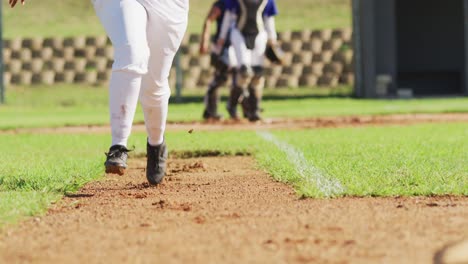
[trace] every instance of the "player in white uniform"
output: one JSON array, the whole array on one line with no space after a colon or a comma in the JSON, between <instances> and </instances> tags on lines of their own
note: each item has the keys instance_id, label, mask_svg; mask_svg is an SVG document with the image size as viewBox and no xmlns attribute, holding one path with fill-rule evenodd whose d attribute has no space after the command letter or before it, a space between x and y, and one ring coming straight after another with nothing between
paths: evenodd
<instances>
[{"instance_id":1,"label":"player in white uniform","mask_svg":"<svg viewBox=\"0 0 468 264\"><path fill-rule=\"evenodd\" d=\"M96 12L114 47L114 61L110 83L109 98L110 119L112 131L112 143L105 162L106 172L111 173L123 174L127 167L126 161L128 156L127 141L130 135L138 98L140 101L144 114L148 137L147 144L147 167L146 172L148 181L152 184L159 184L165 175L167 152L164 136L170 93L168 78L173 59L180 45L187 26L189 4L189 0L92 0ZM10 5L14 7L18 0L9 0ZM20 0L23 5L26 0Z\"/></svg>"}]
</instances>

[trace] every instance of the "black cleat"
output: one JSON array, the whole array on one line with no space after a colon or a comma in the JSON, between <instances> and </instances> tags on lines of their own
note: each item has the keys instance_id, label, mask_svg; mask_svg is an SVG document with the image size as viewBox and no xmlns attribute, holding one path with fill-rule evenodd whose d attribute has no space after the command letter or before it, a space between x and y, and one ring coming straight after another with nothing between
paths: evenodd
<instances>
[{"instance_id":1,"label":"black cleat","mask_svg":"<svg viewBox=\"0 0 468 264\"><path fill-rule=\"evenodd\" d=\"M119 145L115 145L110 148L108 153L105 153L107 158L104 164L106 168L105 172L108 173L122 175L125 173L127 166L126 162L128 157L128 152L131 152L125 146Z\"/></svg>"},{"instance_id":2,"label":"black cleat","mask_svg":"<svg viewBox=\"0 0 468 264\"><path fill-rule=\"evenodd\" d=\"M238 116L236 107L234 106L235 107L228 105L227 108L226 108L228 112L231 119L234 120L239 120L239 116Z\"/></svg>"},{"instance_id":3,"label":"black cleat","mask_svg":"<svg viewBox=\"0 0 468 264\"><path fill-rule=\"evenodd\" d=\"M203 119L207 121L220 121L222 119L222 115L221 115L217 113L212 114L206 110L203 113Z\"/></svg>"},{"instance_id":4,"label":"black cleat","mask_svg":"<svg viewBox=\"0 0 468 264\"><path fill-rule=\"evenodd\" d=\"M248 118L249 121L252 122L256 122L261 120L261 118L259 114L257 113L259 112L253 112L255 113L251 113Z\"/></svg>"},{"instance_id":5,"label":"black cleat","mask_svg":"<svg viewBox=\"0 0 468 264\"><path fill-rule=\"evenodd\" d=\"M245 108L245 112L243 113L247 113L246 118L251 122L256 122L261 120L260 113L261 109L260 108L260 102L261 98L257 95L254 88L250 87L249 90L249 96L243 102L243 108Z\"/></svg>"},{"instance_id":6,"label":"black cleat","mask_svg":"<svg viewBox=\"0 0 468 264\"><path fill-rule=\"evenodd\" d=\"M157 185L162 181L166 171L166 162L168 155L167 148L165 142L157 146L152 146L147 142L147 166L146 173L148 182L153 185Z\"/></svg>"},{"instance_id":7,"label":"black cleat","mask_svg":"<svg viewBox=\"0 0 468 264\"><path fill-rule=\"evenodd\" d=\"M242 98L241 105L242 110L244 119L245 118L250 119L251 111L251 105L250 107L248 98L249 99L248 95Z\"/></svg>"}]
</instances>

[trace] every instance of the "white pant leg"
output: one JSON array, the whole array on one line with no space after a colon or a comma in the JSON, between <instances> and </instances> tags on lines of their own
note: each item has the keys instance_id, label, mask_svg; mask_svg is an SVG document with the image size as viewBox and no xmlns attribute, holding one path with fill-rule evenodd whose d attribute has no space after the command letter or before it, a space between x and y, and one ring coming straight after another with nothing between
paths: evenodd
<instances>
[{"instance_id":1,"label":"white pant leg","mask_svg":"<svg viewBox=\"0 0 468 264\"><path fill-rule=\"evenodd\" d=\"M170 90L168 78L175 54L179 48L187 27L188 11L188 0L137 0L146 7L148 15L148 23L147 32L150 55L148 73L144 75L140 92L140 100L143 109L148 137L148 143L153 146L161 144L163 140L167 117L168 109L168 103L171 91Z\"/></svg>"},{"instance_id":2,"label":"white pant leg","mask_svg":"<svg viewBox=\"0 0 468 264\"><path fill-rule=\"evenodd\" d=\"M149 52L146 40L146 31L147 17L145 8L135 0L93 0L93 2L96 12L108 35L114 47L114 62L110 81L109 98L110 119L112 130L112 145L121 145L126 146L128 138L130 134L143 74L147 73L147 68Z\"/></svg>"},{"instance_id":3,"label":"white pant leg","mask_svg":"<svg viewBox=\"0 0 468 264\"><path fill-rule=\"evenodd\" d=\"M264 64L264 56L268 39L266 31L260 31L256 38L254 48L251 53L251 66L263 66Z\"/></svg>"},{"instance_id":4,"label":"white pant leg","mask_svg":"<svg viewBox=\"0 0 468 264\"><path fill-rule=\"evenodd\" d=\"M240 67L243 65L247 66L247 67L251 66L251 55L252 51L248 49L245 43L245 39L241 33L237 28L233 28L231 31L231 43L235 53L237 62L237 66Z\"/></svg>"},{"instance_id":5,"label":"white pant leg","mask_svg":"<svg viewBox=\"0 0 468 264\"><path fill-rule=\"evenodd\" d=\"M232 45L226 50L224 57L225 55L227 64L230 68L236 68L238 65L235 51Z\"/></svg>"}]
</instances>

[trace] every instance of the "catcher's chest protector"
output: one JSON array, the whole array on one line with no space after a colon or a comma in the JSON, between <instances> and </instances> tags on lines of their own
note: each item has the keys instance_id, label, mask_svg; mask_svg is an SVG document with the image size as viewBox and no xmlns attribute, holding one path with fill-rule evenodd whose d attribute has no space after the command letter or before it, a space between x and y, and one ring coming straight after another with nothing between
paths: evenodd
<instances>
[{"instance_id":1,"label":"catcher's chest protector","mask_svg":"<svg viewBox=\"0 0 468 264\"><path fill-rule=\"evenodd\" d=\"M263 20L263 12L269 0L238 0L240 8L237 24L238 29L241 31L244 36L246 43L247 49L253 49L255 44L255 39L258 34L261 28L262 31L264 27Z\"/></svg>"}]
</instances>

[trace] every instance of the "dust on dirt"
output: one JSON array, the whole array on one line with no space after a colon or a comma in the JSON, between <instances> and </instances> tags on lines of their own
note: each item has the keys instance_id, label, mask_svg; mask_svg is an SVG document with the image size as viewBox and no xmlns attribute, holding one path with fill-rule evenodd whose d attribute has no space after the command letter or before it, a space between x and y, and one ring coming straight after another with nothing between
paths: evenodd
<instances>
[{"instance_id":1,"label":"dust on dirt","mask_svg":"<svg viewBox=\"0 0 468 264\"><path fill-rule=\"evenodd\" d=\"M288 185L273 181L271 177L257 168L251 157L213 157L190 159L171 159L168 168L169 174L162 185L155 187L148 186L145 179L145 159L131 159L129 172L124 176L106 176L103 180L90 183L78 192L65 198L50 209L47 215L28 220L0 234L0 263L32 262L42 263L227 263L431 263L435 253L445 245L468 236L468 197L360 198L325 199L300 199Z\"/></svg>"}]
</instances>

